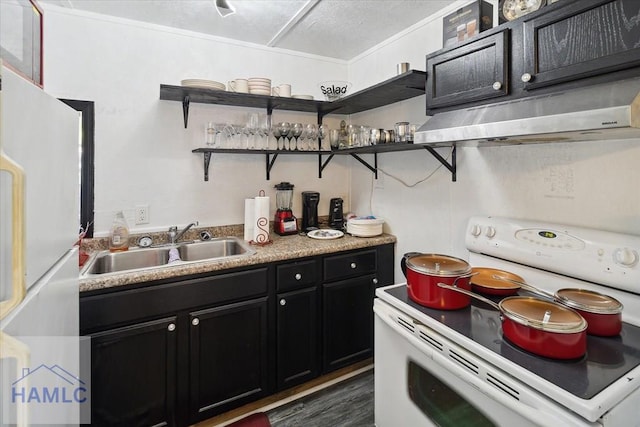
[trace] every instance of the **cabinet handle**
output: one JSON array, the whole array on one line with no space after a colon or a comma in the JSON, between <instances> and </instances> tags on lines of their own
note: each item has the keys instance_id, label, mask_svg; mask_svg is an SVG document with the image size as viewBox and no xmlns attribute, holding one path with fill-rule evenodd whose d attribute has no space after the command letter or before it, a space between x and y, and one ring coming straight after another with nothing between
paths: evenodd
<instances>
[{"instance_id":1,"label":"cabinet handle","mask_svg":"<svg viewBox=\"0 0 640 427\"><path fill-rule=\"evenodd\" d=\"M524 83L530 82L533 78L533 76L529 73L524 73L521 77L522 82L526 82Z\"/></svg>"},{"instance_id":2,"label":"cabinet handle","mask_svg":"<svg viewBox=\"0 0 640 427\"><path fill-rule=\"evenodd\" d=\"M496 89L496 91L501 89L502 87L502 83L498 81L494 82L492 86L495 91Z\"/></svg>"},{"instance_id":3,"label":"cabinet handle","mask_svg":"<svg viewBox=\"0 0 640 427\"><path fill-rule=\"evenodd\" d=\"M279 302L281 306L285 306L286 305L286 301L283 297Z\"/></svg>"},{"instance_id":4,"label":"cabinet handle","mask_svg":"<svg viewBox=\"0 0 640 427\"><path fill-rule=\"evenodd\" d=\"M174 323L170 323L172 324L169 324L167 328L170 332L174 331L176 327Z\"/></svg>"},{"instance_id":5,"label":"cabinet handle","mask_svg":"<svg viewBox=\"0 0 640 427\"><path fill-rule=\"evenodd\" d=\"M353 261L350 265L350 266L352 269L356 269L357 266L355 262L354 264Z\"/></svg>"},{"instance_id":6,"label":"cabinet handle","mask_svg":"<svg viewBox=\"0 0 640 427\"><path fill-rule=\"evenodd\" d=\"M296 273L295 275L295 279L299 281L300 279L301 281L302 275L300 273Z\"/></svg>"},{"instance_id":7,"label":"cabinet handle","mask_svg":"<svg viewBox=\"0 0 640 427\"><path fill-rule=\"evenodd\" d=\"M199 323L199 319L197 318L193 318L191 323L192 323L193 326L197 326Z\"/></svg>"},{"instance_id":8,"label":"cabinet handle","mask_svg":"<svg viewBox=\"0 0 640 427\"><path fill-rule=\"evenodd\" d=\"M378 284L378 280L377 278L373 278L372 280L373 284Z\"/></svg>"}]
</instances>

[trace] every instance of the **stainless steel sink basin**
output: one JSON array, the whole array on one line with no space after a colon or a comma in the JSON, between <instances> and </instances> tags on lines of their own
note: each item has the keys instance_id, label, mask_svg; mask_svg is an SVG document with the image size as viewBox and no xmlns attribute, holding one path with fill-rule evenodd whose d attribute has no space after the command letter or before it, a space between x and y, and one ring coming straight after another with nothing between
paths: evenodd
<instances>
[{"instance_id":1,"label":"stainless steel sink basin","mask_svg":"<svg viewBox=\"0 0 640 427\"><path fill-rule=\"evenodd\" d=\"M178 246L178 250L181 260L186 261L199 261L201 260L242 255L254 250L242 240L238 239L223 238L206 241L195 242Z\"/></svg>"},{"instance_id":2,"label":"stainless steel sink basin","mask_svg":"<svg viewBox=\"0 0 640 427\"><path fill-rule=\"evenodd\" d=\"M255 251L247 242L235 237L224 237L210 240L148 248L133 248L128 251L112 253L108 251L102 251L93 256L81 271L81 276L98 275L120 272L142 270L161 267L168 267L201 261L214 260L224 261L228 259L253 255ZM168 263L170 249L176 247L181 260Z\"/></svg>"}]
</instances>

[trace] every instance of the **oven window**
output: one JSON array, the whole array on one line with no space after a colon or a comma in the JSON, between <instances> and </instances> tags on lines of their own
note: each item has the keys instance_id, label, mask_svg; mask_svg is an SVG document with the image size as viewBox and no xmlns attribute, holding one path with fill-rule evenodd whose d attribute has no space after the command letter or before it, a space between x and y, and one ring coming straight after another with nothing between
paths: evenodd
<instances>
[{"instance_id":1,"label":"oven window","mask_svg":"<svg viewBox=\"0 0 640 427\"><path fill-rule=\"evenodd\" d=\"M471 426L475 427L496 426L484 414L447 385L413 361L409 361L408 370L408 390L410 398L425 415L434 423L442 427L456 427Z\"/></svg>"}]
</instances>

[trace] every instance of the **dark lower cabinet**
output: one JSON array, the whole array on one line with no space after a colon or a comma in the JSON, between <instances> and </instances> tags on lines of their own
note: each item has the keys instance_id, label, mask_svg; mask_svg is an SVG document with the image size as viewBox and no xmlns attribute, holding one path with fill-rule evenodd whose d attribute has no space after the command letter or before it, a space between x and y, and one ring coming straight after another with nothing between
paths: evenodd
<instances>
[{"instance_id":1,"label":"dark lower cabinet","mask_svg":"<svg viewBox=\"0 0 640 427\"><path fill-rule=\"evenodd\" d=\"M193 312L189 314L190 332L190 414L191 422L196 422L257 399L266 395L268 382L267 297Z\"/></svg>"},{"instance_id":2,"label":"dark lower cabinet","mask_svg":"<svg viewBox=\"0 0 640 427\"><path fill-rule=\"evenodd\" d=\"M91 379L92 425L99 426L176 426L175 411L176 365L176 316L161 319L106 331L91 335L91 353L92 369Z\"/></svg>"},{"instance_id":3,"label":"dark lower cabinet","mask_svg":"<svg viewBox=\"0 0 640 427\"><path fill-rule=\"evenodd\" d=\"M372 304L375 287L393 283L394 244L380 246L280 263L276 263L171 281L150 282L142 286L83 294L80 299L80 325L82 334L91 337L91 360L92 426L187 426L212 417L273 393L308 381L318 376L373 356L373 319Z\"/></svg>"},{"instance_id":4,"label":"dark lower cabinet","mask_svg":"<svg viewBox=\"0 0 640 427\"><path fill-rule=\"evenodd\" d=\"M374 275L370 275L333 283L323 284L322 290L323 298L323 372L329 372L367 358L373 356L373 314L372 309L375 286L377 281Z\"/></svg>"},{"instance_id":5,"label":"dark lower cabinet","mask_svg":"<svg viewBox=\"0 0 640 427\"><path fill-rule=\"evenodd\" d=\"M308 288L277 294L277 385L279 389L287 388L315 378L319 374L318 333L317 287Z\"/></svg>"}]
</instances>

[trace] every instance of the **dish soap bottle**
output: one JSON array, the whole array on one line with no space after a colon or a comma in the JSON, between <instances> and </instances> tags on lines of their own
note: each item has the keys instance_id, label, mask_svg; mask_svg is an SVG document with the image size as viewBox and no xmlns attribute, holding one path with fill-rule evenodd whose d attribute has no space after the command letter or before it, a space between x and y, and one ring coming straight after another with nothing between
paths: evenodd
<instances>
[{"instance_id":1,"label":"dish soap bottle","mask_svg":"<svg viewBox=\"0 0 640 427\"><path fill-rule=\"evenodd\" d=\"M116 215L113 222L110 233L109 244L109 251L114 252L124 251L128 250L129 230L125 219L122 211L119 211Z\"/></svg>"}]
</instances>

